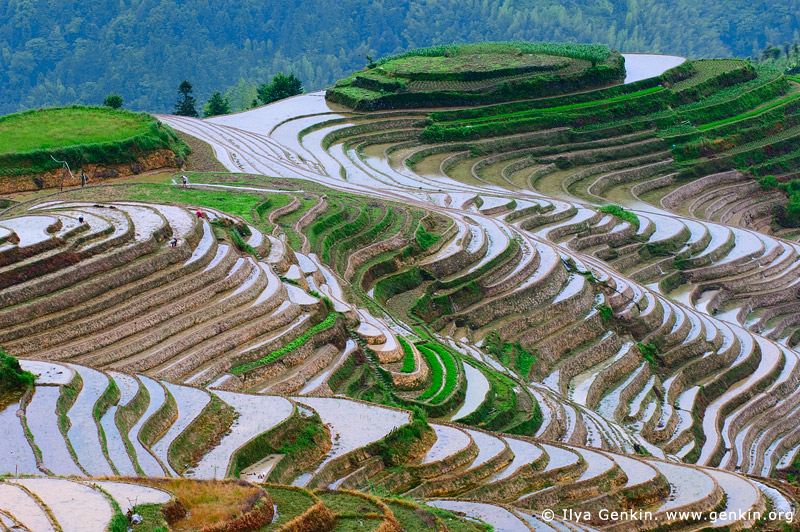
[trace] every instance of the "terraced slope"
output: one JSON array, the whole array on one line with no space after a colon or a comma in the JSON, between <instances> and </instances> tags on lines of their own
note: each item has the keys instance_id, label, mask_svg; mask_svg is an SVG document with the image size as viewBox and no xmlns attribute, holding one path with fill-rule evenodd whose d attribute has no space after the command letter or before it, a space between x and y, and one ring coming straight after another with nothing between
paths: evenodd
<instances>
[{"instance_id":1,"label":"terraced slope","mask_svg":"<svg viewBox=\"0 0 800 532\"><path fill-rule=\"evenodd\" d=\"M235 411L233 424L217 438L194 435L207 418L178 401L178 415L168 419L160 416L163 400L152 395L138 408L145 411L144 429L128 436L141 446L126 446L128 458L144 467L143 452L152 460L161 459L154 449L165 448L171 467L160 474L142 472L144 477L132 485L118 482L45 478L10 478L1 484L0 511L9 522L35 525L32 529L103 530L118 506L139 497L138 505L168 502L171 487L177 489L183 481L156 480L152 477L180 476L177 471L198 479L214 479L248 470L247 477L258 483L277 480L293 482L294 488L264 484L268 497L275 493L279 517L284 503L298 515L297 498L308 500L307 509L321 503L316 512L332 511L330 531L355 518L394 523L408 519L445 520L452 518L434 511L431 517L415 507L407 497L427 501L433 507L464 513L491 524L498 530L525 530L558 525L584 530L586 524L611 529L643 526L633 509L645 512L644 527L670 526L683 520L674 510L697 511L700 526L749 527L755 514L765 510L768 499L773 506L789 507L791 501L780 489L753 482L736 474L648 458L629 456L522 436L508 436L451 423L427 422L411 412L335 397L287 397L218 391L201 392L195 388L172 384L166 388L173 397L205 392L211 395L209 405L222 401ZM87 382L97 371L81 366L23 361L24 366L40 373L33 396L59 385L63 396L77 378ZM98 450L116 436L97 431L93 442L80 441L84 449L68 458L85 470L85 456L118 470L117 457ZM32 450L59 444L55 439L36 439L59 421L26 416L16 422L29 426L33 437L24 443ZM541 510L579 508L594 515L581 525L541 516ZM185 469L172 458L187 454L186 445L197 447L200 457L197 464ZM381 499L350 490L405 495L405 499ZM74 449L78 444L68 432L60 443ZM7 464L15 460L6 446L0 453ZM86 387L80 389L75 405L93 391ZM89 516L74 511L84 503L93 510ZM137 398L149 379L139 374ZM322 434L309 445L300 435ZM609 518L600 509L620 511L619 517ZM149 437L147 427L161 426L156 436ZM39 467L46 473L51 464L43 458Z\"/></svg>"},{"instance_id":2,"label":"terraced slope","mask_svg":"<svg viewBox=\"0 0 800 532\"><path fill-rule=\"evenodd\" d=\"M146 481L117 478L110 480L73 480L50 478L13 479L0 483L0 527L4 530L48 530L100 532L130 526L123 512L130 510L142 521L136 526L141 529L152 529L171 525L183 529L190 529L199 524L205 529L224 530L242 526L264 530L287 531L312 527L320 531L349 529L380 530L421 530L427 525L439 530L476 531L484 529L482 521L464 519L446 511L397 499L385 499L349 491L311 491L286 485L222 481L218 482Z\"/></svg>"},{"instance_id":3,"label":"terraced slope","mask_svg":"<svg viewBox=\"0 0 800 532\"><path fill-rule=\"evenodd\" d=\"M0 219L4 264L0 268L0 340L7 351L37 363L71 364L45 373L60 384L56 416L21 417L30 430L16 424L16 411L51 401L55 392L12 398L0 413L17 445L0 460L7 471L56 473L53 461L68 455L84 475L100 467L121 473L219 478L229 474L320 489L374 489L433 501L434 506L469 512L501 529L518 530L572 527L541 522L539 511L582 508L593 513L590 526L610 529L752 527L752 510L790 507L791 500L770 477L790 472L800 447L796 299L797 248L787 232L742 220L758 201L737 204L738 186L755 198L749 176L785 167L792 178L794 80L738 61L687 61L658 77L586 92L465 109L360 113L327 104L318 92L240 114L201 121L170 116L162 120L209 143L233 175L192 174L192 190L166 186L148 193L105 187L17 205ZM650 510L653 515L600 518L599 508ZM346 503L332 503L334 519L345 529L354 517ZM35 438L59 438L64 442L43 453ZM700 511L695 522L672 512ZM768 204L787 201L771 190ZM95 440L78 450L72 442ZM370 512L390 522L387 511Z\"/></svg>"},{"instance_id":4,"label":"terraced slope","mask_svg":"<svg viewBox=\"0 0 800 532\"><path fill-rule=\"evenodd\" d=\"M762 146L734 139L719 144L725 151L686 158L693 146L745 120L764 135L776 117L790 129L795 81L736 61L689 61L659 77L588 93L444 112L347 113L323 106L318 94L293 99L292 106L303 108L302 118L288 120L281 104L232 117L192 123L193 131L212 142L220 153L249 153L222 138L241 133L226 127L233 124L285 142L287 147L317 161L324 172L312 179L342 189L381 198L400 197L452 219L452 228L419 261L400 263L391 275L361 280L363 289L401 319L417 323L463 356L481 361L484 380L492 382L490 369L522 382L542 412L536 435L632 452L634 445L688 461L767 474L778 464L790 464L800 442L791 422L797 406L793 314L795 254L794 243L732 223L733 213L718 221L698 218L643 202L664 187L699 187L734 176L755 157L760 168L771 159L758 154ZM433 372L434 383L446 380L446 357L420 349L424 359L443 368ZM495 330L500 338L500 350L484 343ZM503 416L489 428L513 431ZM486 400L476 416L482 419L495 407ZM610 199L626 209L597 210ZM307 178L307 173L293 169L280 175ZM672 197L691 197L690 189L676 189ZM483 378L473 378L474 390L486 390ZM442 385L422 398L435 398ZM791 134L782 150L792 150ZM464 369L450 363L450 374ZM536 355L534 363L521 352Z\"/></svg>"}]
</instances>

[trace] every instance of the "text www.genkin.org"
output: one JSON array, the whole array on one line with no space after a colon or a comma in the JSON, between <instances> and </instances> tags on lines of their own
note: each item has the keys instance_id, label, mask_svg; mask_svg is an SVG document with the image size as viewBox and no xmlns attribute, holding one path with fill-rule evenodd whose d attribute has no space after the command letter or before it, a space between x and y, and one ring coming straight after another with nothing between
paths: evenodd
<instances>
[{"instance_id":1,"label":"text www.genkin.org","mask_svg":"<svg viewBox=\"0 0 800 532\"><path fill-rule=\"evenodd\" d=\"M541 517L548 522L556 518L578 523L597 520L604 521L650 521L654 520L670 522L681 521L706 521L712 524L717 522L758 521L765 519L771 521L782 521L790 524L794 523L794 512L778 511L763 512L741 511L715 511L710 512L690 511L669 511L657 515L650 511L632 509L628 510L616 510L600 509L594 512L581 510L567 509L562 509L557 512L550 509L545 509L540 512Z\"/></svg>"}]
</instances>

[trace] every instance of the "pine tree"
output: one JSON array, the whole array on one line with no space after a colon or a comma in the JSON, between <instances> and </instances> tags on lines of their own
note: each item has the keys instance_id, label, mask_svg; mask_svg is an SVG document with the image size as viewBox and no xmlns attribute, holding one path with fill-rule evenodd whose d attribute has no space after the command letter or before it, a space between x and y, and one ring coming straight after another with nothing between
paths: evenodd
<instances>
[{"instance_id":1,"label":"pine tree","mask_svg":"<svg viewBox=\"0 0 800 532\"><path fill-rule=\"evenodd\" d=\"M257 91L259 99L265 104L269 103L303 93L304 89L301 80L291 73L287 76L282 73L278 73L272 80L270 84L263 83L259 86Z\"/></svg>"},{"instance_id":2,"label":"pine tree","mask_svg":"<svg viewBox=\"0 0 800 532\"><path fill-rule=\"evenodd\" d=\"M204 107L204 117L208 117L226 114L230 114L230 107L227 98L223 97L219 91L215 91Z\"/></svg>"},{"instance_id":3,"label":"pine tree","mask_svg":"<svg viewBox=\"0 0 800 532\"><path fill-rule=\"evenodd\" d=\"M178 91L180 96L176 103L175 110L175 115L181 116L198 117L198 113L195 106L195 98L192 96L193 88L191 84L188 80L184 80L180 85Z\"/></svg>"}]
</instances>

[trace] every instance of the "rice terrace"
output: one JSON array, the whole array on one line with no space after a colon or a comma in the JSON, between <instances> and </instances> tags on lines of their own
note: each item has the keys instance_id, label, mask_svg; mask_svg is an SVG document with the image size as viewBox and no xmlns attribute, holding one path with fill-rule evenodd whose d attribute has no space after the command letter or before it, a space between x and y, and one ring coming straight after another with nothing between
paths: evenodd
<instances>
[{"instance_id":1,"label":"rice terrace","mask_svg":"<svg viewBox=\"0 0 800 532\"><path fill-rule=\"evenodd\" d=\"M592 531L797 530L800 464L800 78L748 60L624 54L599 45L507 42L436 46L376 60L326 89L206 119L79 106L28 111L0 118L0 520L2 532L331 531L575 532Z\"/></svg>"}]
</instances>

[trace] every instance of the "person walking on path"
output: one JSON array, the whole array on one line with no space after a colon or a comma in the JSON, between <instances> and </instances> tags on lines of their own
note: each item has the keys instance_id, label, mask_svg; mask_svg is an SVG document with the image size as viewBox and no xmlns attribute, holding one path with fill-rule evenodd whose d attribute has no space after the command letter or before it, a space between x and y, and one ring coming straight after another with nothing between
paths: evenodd
<instances>
[{"instance_id":1,"label":"person walking on path","mask_svg":"<svg viewBox=\"0 0 800 532\"><path fill-rule=\"evenodd\" d=\"M188 186L188 179L186 175L182 175L181 178L182 178L182 182L183 188L187 188Z\"/></svg>"},{"instance_id":2,"label":"person walking on path","mask_svg":"<svg viewBox=\"0 0 800 532\"><path fill-rule=\"evenodd\" d=\"M177 247L178 239L175 237L174 236L171 242L171 247Z\"/></svg>"}]
</instances>

